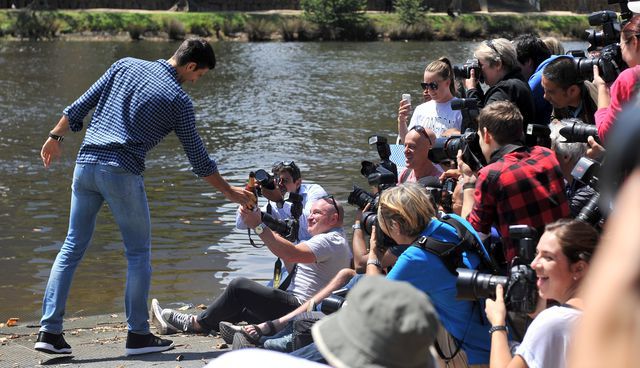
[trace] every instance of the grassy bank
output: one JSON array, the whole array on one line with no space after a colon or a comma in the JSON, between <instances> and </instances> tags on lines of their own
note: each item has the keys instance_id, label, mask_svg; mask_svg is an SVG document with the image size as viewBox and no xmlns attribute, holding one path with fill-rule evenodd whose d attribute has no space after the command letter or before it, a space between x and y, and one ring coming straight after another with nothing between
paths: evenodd
<instances>
[{"instance_id":1,"label":"grassy bank","mask_svg":"<svg viewBox=\"0 0 640 368\"><path fill-rule=\"evenodd\" d=\"M282 40L286 41L327 39L336 34L336 30L320 29L315 25L303 19L301 14L259 14L234 12L200 13L152 12L90 10L86 11L30 11L0 10L0 37L18 39L51 39L77 37L123 37L133 39L182 39L190 34L219 39L235 39L255 41ZM425 14L421 21L411 26L404 25L396 14L368 13L364 23L339 33L339 39L369 40L383 39L466 40L503 36L509 38L525 32L533 32L543 36L549 35L564 38L579 38L588 26L587 17L583 15L511 14L467 14L454 18L439 14Z\"/></svg>"}]
</instances>

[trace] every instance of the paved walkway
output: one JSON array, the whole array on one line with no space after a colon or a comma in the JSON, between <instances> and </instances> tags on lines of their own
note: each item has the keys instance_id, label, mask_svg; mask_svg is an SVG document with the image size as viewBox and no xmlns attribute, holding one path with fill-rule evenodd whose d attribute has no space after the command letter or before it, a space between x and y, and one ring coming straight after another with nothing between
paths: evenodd
<instances>
[{"instance_id":1,"label":"paved walkway","mask_svg":"<svg viewBox=\"0 0 640 368\"><path fill-rule=\"evenodd\" d=\"M50 355L33 350L39 327L36 323L21 323L17 326L0 328L0 367L8 368L50 366L54 367L113 368L136 367L166 367L177 368L202 367L219 355L229 350L222 339L213 336L187 335L180 334L163 336L174 341L175 349L163 352L129 357L125 356L126 325L123 321L125 317L121 314L69 319L65 321L65 338L73 350L73 355Z\"/></svg>"}]
</instances>

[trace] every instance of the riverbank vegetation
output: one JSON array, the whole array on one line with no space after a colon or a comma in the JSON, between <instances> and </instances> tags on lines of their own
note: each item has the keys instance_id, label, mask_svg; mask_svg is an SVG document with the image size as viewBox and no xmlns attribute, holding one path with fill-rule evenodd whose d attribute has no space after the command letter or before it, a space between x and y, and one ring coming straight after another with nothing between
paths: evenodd
<instances>
[{"instance_id":1,"label":"riverbank vegetation","mask_svg":"<svg viewBox=\"0 0 640 368\"><path fill-rule=\"evenodd\" d=\"M206 13L185 13L169 12L90 10L73 11L0 10L0 37L16 39L67 39L77 37L123 38L136 40L147 39L180 40L191 34L219 40L238 40L261 41L277 40L290 41L335 40L470 40L501 36L509 38L522 33L528 32L565 38L579 38L589 26L586 15L555 15L530 13L524 14L491 14L481 13L463 14L454 18L441 14L426 13L419 7L420 1L400 0L396 3L407 5L393 13L378 13L366 12L358 5L362 0L344 0L353 2L356 9L347 16L338 17L325 9L308 7L311 11L293 14L289 12L267 14L232 12ZM320 1L307 0L307 4Z\"/></svg>"}]
</instances>

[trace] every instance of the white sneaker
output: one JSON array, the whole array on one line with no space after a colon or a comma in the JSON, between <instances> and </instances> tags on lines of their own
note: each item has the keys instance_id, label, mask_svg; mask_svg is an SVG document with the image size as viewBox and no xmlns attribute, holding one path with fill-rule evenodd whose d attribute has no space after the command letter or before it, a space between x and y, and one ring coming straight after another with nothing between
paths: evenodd
<instances>
[{"instance_id":1,"label":"white sneaker","mask_svg":"<svg viewBox=\"0 0 640 368\"><path fill-rule=\"evenodd\" d=\"M157 299L152 299L151 308L149 312L151 323L156 327L158 335L165 335L177 333L178 331L170 325L167 322L162 316L162 309Z\"/></svg>"}]
</instances>

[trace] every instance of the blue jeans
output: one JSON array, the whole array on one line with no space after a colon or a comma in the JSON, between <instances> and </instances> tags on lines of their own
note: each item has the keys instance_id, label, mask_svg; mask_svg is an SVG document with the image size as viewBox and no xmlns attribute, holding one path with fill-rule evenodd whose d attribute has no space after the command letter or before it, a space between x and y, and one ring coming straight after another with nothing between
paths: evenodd
<instances>
[{"instance_id":1,"label":"blue jeans","mask_svg":"<svg viewBox=\"0 0 640 368\"><path fill-rule=\"evenodd\" d=\"M77 164L74 172L68 233L65 241L58 254L52 267L43 300L43 313L40 330L57 334L62 332L65 307L74 273L88 246L94 232L97 215L105 200L121 232L128 264L127 269L125 296L125 311L129 331L141 334L149 333L147 305L151 275L150 250L150 214L142 176L133 174L121 168L107 165Z\"/></svg>"},{"instance_id":2,"label":"blue jeans","mask_svg":"<svg viewBox=\"0 0 640 368\"><path fill-rule=\"evenodd\" d=\"M278 351L283 352L292 352L293 334L293 322L289 321L284 329L280 331L273 336L265 336L260 338L260 341L265 349Z\"/></svg>"}]
</instances>

